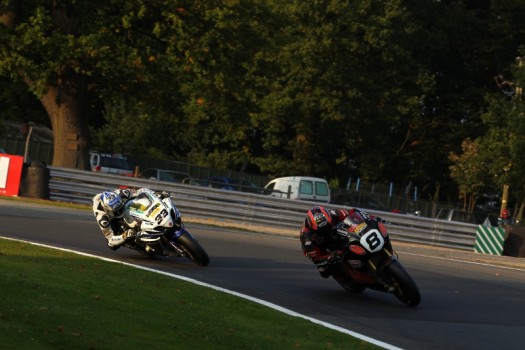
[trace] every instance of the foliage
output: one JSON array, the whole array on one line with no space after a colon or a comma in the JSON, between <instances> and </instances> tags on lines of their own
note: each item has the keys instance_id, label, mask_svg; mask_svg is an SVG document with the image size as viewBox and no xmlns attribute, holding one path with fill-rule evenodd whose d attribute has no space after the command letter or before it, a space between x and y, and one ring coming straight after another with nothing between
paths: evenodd
<instances>
[{"instance_id":1,"label":"foliage","mask_svg":"<svg viewBox=\"0 0 525 350\"><path fill-rule=\"evenodd\" d=\"M49 125L49 119L46 112L40 102L36 99L34 95L27 91L27 87L22 83L14 83L13 81L0 77L0 121L7 120L11 120L27 122L31 121L40 124ZM0 136L2 135L0 131Z\"/></svg>"},{"instance_id":2,"label":"foliage","mask_svg":"<svg viewBox=\"0 0 525 350\"><path fill-rule=\"evenodd\" d=\"M516 65L509 70L513 72L514 79L506 80L505 86L498 82L498 86L503 90L495 94L487 94L485 99L487 107L482 116L482 121L487 131L474 142L478 147L474 162L483 167L484 171L488 176L485 180L496 192L505 185L510 185L513 202L522 202L525 198L525 182L522 175L525 170L525 162L523 158L525 151L525 144L523 137L525 130L525 107L519 87L523 85L525 74L522 66ZM463 168L473 160L468 160L469 152L464 150L462 157L468 159L462 163ZM465 180L456 178L456 181L460 182Z\"/></svg>"},{"instance_id":3,"label":"foliage","mask_svg":"<svg viewBox=\"0 0 525 350\"><path fill-rule=\"evenodd\" d=\"M276 175L295 173L325 175L331 171L332 175L344 179L352 175L377 180L386 174L385 170L399 144L396 140L402 119L416 110L422 91L414 81L418 73L408 64L401 67L396 63L402 61L411 62L409 48L405 44L411 37L411 28L406 26L407 14L399 1L380 2L356 1L351 3L338 1L324 2L309 2L293 1L284 6L279 1L273 4L274 10L286 19L278 29L288 39L276 51L277 59L281 64L279 77L273 82L274 86L263 102L264 111L255 118L261 127L265 156L257 160L260 167ZM358 164L360 173L350 173L352 164ZM398 86L391 88L388 81L398 81ZM384 132L391 132L394 139L385 137Z\"/></svg>"},{"instance_id":4,"label":"foliage","mask_svg":"<svg viewBox=\"0 0 525 350\"><path fill-rule=\"evenodd\" d=\"M0 85L13 84L12 94L3 90L0 102L16 114L21 102L13 94L24 84L45 105L56 136L55 154L67 154L70 144L62 142L72 133L80 134L84 153L91 144L104 151L127 152L273 176L297 174L323 176L335 183L346 183L349 178L418 186L422 197L431 198L441 190L441 200L456 200L458 187L463 196L500 186L502 164L511 159L512 167L507 175L518 195L525 167L518 155L524 146L517 134L524 126L520 123L521 100L498 99L494 77L500 75L519 81L519 73L508 65L525 41L525 29L521 24L525 9L522 0L472 2L465 0L438 1L432 0L335 0L323 1L233 0L229 1L107 0L50 2L41 0L16 1L1 0L0 15ZM487 169L490 178L461 179L461 168L475 160L484 161L480 169ZM461 154L464 140L473 140L477 155ZM494 124L494 116L506 113L504 124ZM79 159L64 159L64 163L76 168Z\"/></svg>"},{"instance_id":5,"label":"foliage","mask_svg":"<svg viewBox=\"0 0 525 350\"><path fill-rule=\"evenodd\" d=\"M489 175L486 164L481 158L479 154L479 142L467 139L462 142L462 151L461 156L453 152L448 156L453 165L450 166L451 177L455 180L459 188L459 196L464 202L464 210L472 212L476 202L477 197L486 189Z\"/></svg>"},{"instance_id":6,"label":"foliage","mask_svg":"<svg viewBox=\"0 0 525 350\"><path fill-rule=\"evenodd\" d=\"M192 60L187 68L189 73L182 90L186 100L184 111L189 119L189 130L194 130L196 136L188 157L202 164L241 170L252 157L256 149L251 115L258 110L257 101L266 93L268 81L266 74L272 68L265 55L264 50L271 46L272 34L272 15L255 1L232 1L209 6L201 17L192 24L191 32L198 37L197 42L187 49Z\"/></svg>"}]
</instances>

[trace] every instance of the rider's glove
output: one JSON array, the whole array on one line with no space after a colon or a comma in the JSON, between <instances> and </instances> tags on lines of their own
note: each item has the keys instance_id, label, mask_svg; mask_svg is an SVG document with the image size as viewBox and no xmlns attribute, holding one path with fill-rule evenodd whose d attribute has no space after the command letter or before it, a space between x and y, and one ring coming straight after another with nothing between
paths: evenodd
<instances>
[{"instance_id":1,"label":"rider's glove","mask_svg":"<svg viewBox=\"0 0 525 350\"><path fill-rule=\"evenodd\" d=\"M384 222L386 221L381 218L377 216L378 217L375 217L376 222L381 223L386 223Z\"/></svg>"},{"instance_id":2,"label":"rider's glove","mask_svg":"<svg viewBox=\"0 0 525 350\"><path fill-rule=\"evenodd\" d=\"M320 260L314 264L317 265L315 266L320 267L325 266L329 264L328 260L326 260L322 259L324 260Z\"/></svg>"},{"instance_id":3,"label":"rider's glove","mask_svg":"<svg viewBox=\"0 0 525 350\"><path fill-rule=\"evenodd\" d=\"M160 198L163 199L170 197L170 193L169 192L164 190L165 191L159 192L154 193Z\"/></svg>"},{"instance_id":4,"label":"rider's glove","mask_svg":"<svg viewBox=\"0 0 525 350\"><path fill-rule=\"evenodd\" d=\"M333 255L328 259L328 263L330 264L334 264L339 263L342 259L343 258L339 255Z\"/></svg>"},{"instance_id":5,"label":"rider's glove","mask_svg":"<svg viewBox=\"0 0 525 350\"><path fill-rule=\"evenodd\" d=\"M336 251L332 251L334 252L330 252L330 254L326 259L322 259L315 263L318 267L323 266L339 263L342 259L341 255Z\"/></svg>"}]
</instances>

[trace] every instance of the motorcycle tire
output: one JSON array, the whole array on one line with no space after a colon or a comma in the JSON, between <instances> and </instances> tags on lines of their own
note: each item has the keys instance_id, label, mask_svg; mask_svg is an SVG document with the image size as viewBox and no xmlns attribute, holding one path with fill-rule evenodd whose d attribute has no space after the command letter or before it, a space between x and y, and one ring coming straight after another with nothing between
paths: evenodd
<instances>
[{"instance_id":1,"label":"motorcycle tire","mask_svg":"<svg viewBox=\"0 0 525 350\"><path fill-rule=\"evenodd\" d=\"M418 288L411 276L408 274L400 262L396 261L388 265L385 269L385 273L389 276L393 283L395 287L395 291L393 293L398 299L408 306L412 307L416 306L420 303L421 299L420 293Z\"/></svg>"},{"instance_id":2,"label":"motorcycle tire","mask_svg":"<svg viewBox=\"0 0 525 350\"><path fill-rule=\"evenodd\" d=\"M177 238L177 242L188 258L195 263L200 266L207 266L209 263L209 257L205 250L200 246L198 242L194 240L192 236L185 231L182 235Z\"/></svg>"}]
</instances>

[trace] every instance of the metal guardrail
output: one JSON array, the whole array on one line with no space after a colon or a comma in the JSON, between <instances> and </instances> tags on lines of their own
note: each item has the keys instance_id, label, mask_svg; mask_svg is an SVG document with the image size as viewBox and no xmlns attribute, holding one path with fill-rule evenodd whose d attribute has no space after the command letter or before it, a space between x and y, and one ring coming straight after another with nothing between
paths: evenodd
<instances>
[{"instance_id":1,"label":"metal guardrail","mask_svg":"<svg viewBox=\"0 0 525 350\"><path fill-rule=\"evenodd\" d=\"M308 202L277 198L264 195L217 189L193 185L181 184L151 180L63 168L50 167L49 191L51 200L85 204L91 204L91 198L98 193L124 186L136 188L147 187L156 190L166 190L170 192L183 216L204 219L211 219L243 226L258 226L271 232L276 230L298 235L307 210L317 203L331 207L325 203ZM386 220L393 240L472 251L474 250L477 225L378 211L368 210L372 215L377 215ZM337 205L337 207L350 208Z\"/></svg>"}]
</instances>

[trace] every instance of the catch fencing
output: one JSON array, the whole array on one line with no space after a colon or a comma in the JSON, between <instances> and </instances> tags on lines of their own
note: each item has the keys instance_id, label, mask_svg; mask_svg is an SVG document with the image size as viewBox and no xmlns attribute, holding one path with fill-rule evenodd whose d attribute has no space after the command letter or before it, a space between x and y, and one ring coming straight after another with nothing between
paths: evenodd
<instances>
[{"instance_id":1,"label":"catch fencing","mask_svg":"<svg viewBox=\"0 0 525 350\"><path fill-rule=\"evenodd\" d=\"M250 228L265 230L269 233L282 233L297 236L308 209L317 203L277 198L265 195L217 189L195 185L181 184L107 174L63 168L49 167L50 171L49 188L50 200L91 205L91 199L94 195L103 191L123 187L141 188L148 187L152 189L169 191L184 218L196 218ZM371 214L379 216L387 221L392 240L473 251L476 237L476 225L387 212L368 210ZM336 207L351 208L338 205Z\"/></svg>"}]
</instances>

